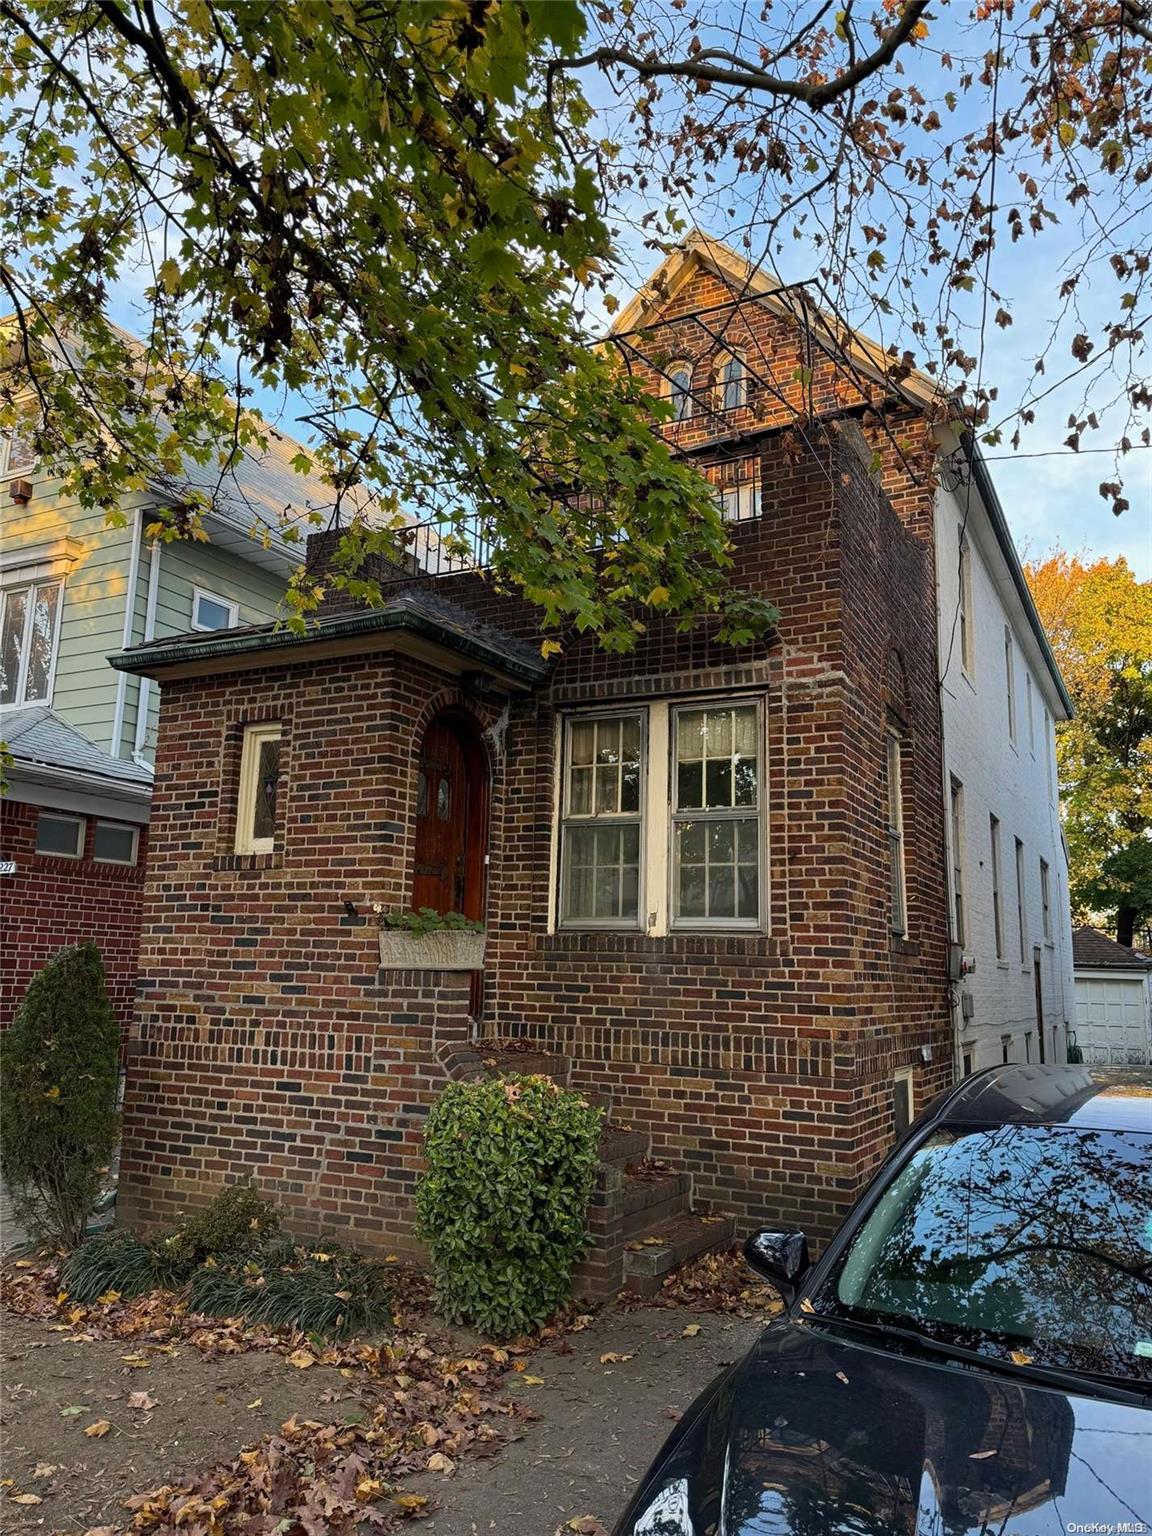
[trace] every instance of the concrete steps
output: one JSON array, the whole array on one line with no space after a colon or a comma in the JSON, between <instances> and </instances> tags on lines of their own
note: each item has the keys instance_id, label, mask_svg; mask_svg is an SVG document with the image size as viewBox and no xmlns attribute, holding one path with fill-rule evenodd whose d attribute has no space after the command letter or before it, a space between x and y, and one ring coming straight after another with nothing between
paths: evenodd
<instances>
[{"instance_id":1,"label":"concrete steps","mask_svg":"<svg viewBox=\"0 0 1152 1536\"><path fill-rule=\"evenodd\" d=\"M699 1212L681 1211L648 1230L642 1239L627 1243L623 1258L624 1288L635 1295L648 1296L657 1294L667 1276L701 1254L730 1243L735 1235L735 1221L731 1216L711 1215Z\"/></svg>"}]
</instances>

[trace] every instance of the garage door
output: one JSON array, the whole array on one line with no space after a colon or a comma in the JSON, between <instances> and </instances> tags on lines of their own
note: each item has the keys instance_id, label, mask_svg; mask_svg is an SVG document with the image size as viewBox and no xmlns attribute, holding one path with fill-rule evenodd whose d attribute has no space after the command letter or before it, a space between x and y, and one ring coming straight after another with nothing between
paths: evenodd
<instances>
[{"instance_id":1,"label":"garage door","mask_svg":"<svg viewBox=\"0 0 1152 1536\"><path fill-rule=\"evenodd\" d=\"M1123 978L1093 979L1076 977L1077 1041L1083 1051L1086 1063L1100 1065L1148 1064L1150 1059L1149 1024L1145 1003L1146 993L1143 980Z\"/></svg>"}]
</instances>

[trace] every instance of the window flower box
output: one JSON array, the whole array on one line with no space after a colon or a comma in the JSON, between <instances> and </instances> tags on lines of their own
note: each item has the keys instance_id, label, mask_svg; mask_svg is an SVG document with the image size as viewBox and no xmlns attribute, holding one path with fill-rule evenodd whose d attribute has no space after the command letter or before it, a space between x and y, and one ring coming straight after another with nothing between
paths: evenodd
<instances>
[{"instance_id":1,"label":"window flower box","mask_svg":"<svg viewBox=\"0 0 1152 1536\"><path fill-rule=\"evenodd\" d=\"M382 926L379 932L381 969L475 971L483 968L485 953L486 936L483 931L446 929L420 934L403 929Z\"/></svg>"}]
</instances>

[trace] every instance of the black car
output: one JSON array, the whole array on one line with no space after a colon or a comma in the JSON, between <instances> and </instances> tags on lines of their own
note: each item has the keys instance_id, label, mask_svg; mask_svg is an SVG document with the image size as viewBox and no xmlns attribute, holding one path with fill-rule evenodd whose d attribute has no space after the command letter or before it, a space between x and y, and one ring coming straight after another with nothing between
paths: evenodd
<instances>
[{"instance_id":1,"label":"black car","mask_svg":"<svg viewBox=\"0 0 1152 1536\"><path fill-rule=\"evenodd\" d=\"M936 1101L908 1130L815 1268L800 1232L760 1231L744 1247L750 1263L776 1285L790 1303L745 1358L713 1383L682 1418L616 1529L616 1536L1004 1536L1141 1536L1152 1531L1152 1070L1100 1071L1082 1066L1006 1066L970 1077Z\"/></svg>"}]
</instances>

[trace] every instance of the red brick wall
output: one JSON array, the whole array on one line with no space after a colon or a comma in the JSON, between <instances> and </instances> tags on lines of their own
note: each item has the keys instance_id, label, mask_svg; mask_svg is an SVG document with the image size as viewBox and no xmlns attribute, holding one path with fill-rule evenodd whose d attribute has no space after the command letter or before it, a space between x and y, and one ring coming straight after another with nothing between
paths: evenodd
<instances>
[{"instance_id":1,"label":"red brick wall","mask_svg":"<svg viewBox=\"0 0 1152 1536\"><path fill-rule=\"evenodd\" d=\"M487 1029L532 1037L572 1057L576 1082L612 1092L618 1117L651 1128L656 1150L694 1172L697 1196L738 1210L744 1220L797 1220L825 1236L891 1138L892 1071L915 1065L920 1103L949 1076L943 828L931 539L892 511L850 440L818 430L802 452L776 434L764 443L764 516L734 530L739 581L774 597L783 613L777 637L736 651L655 623L630 657L607 656L586 639L571 642L546 689L513 699L492 765ZM471 702L426 663L377 655L163 686L137 1020L129 1074L121 1203L128 1220L167 1220L238 1173L253 1173L307 1231L340 1230L386 1249L407 1244L422 1117L444 1078L442 1057L468 1037L466 988L451 974L376 973L373 931L345 918L343 900L407 905L411 876L415 768L423 726L446 701L472 708L484 727L497 722L505 701ZM688 690L738 690L763 700L767 725L769 933L722 936L548 933L556 712L571 704L677 695ZM271 717L284 723L283 838L275 855L239 858L231 852L240 735L244 724ZM905 731L911 939L894 943L888 930L884 728L895 717ZM468 577L444 584L453 597L522 636L536 633L531 611Z\"/></svg>"},{"instance_id":2,"label":"red brick wall","mask_svg":"<svg viewBox=\"0 0 1152 1536\"><path fill-rule=\"evenodd\" d=\"M0 800L0 847L3 857L16 860L16 874L0 877L0 1028L11 1020L33 975L64 945L91 940L100 948L106 969L109 996L125 1031L133 1015L147 828L141 827L137 866L126 867L97 863L91 859L93 820L88 821L85 857L78 860L40 855L34 851L39 807L7 798Z\"/></svg>"}]
</instances>

